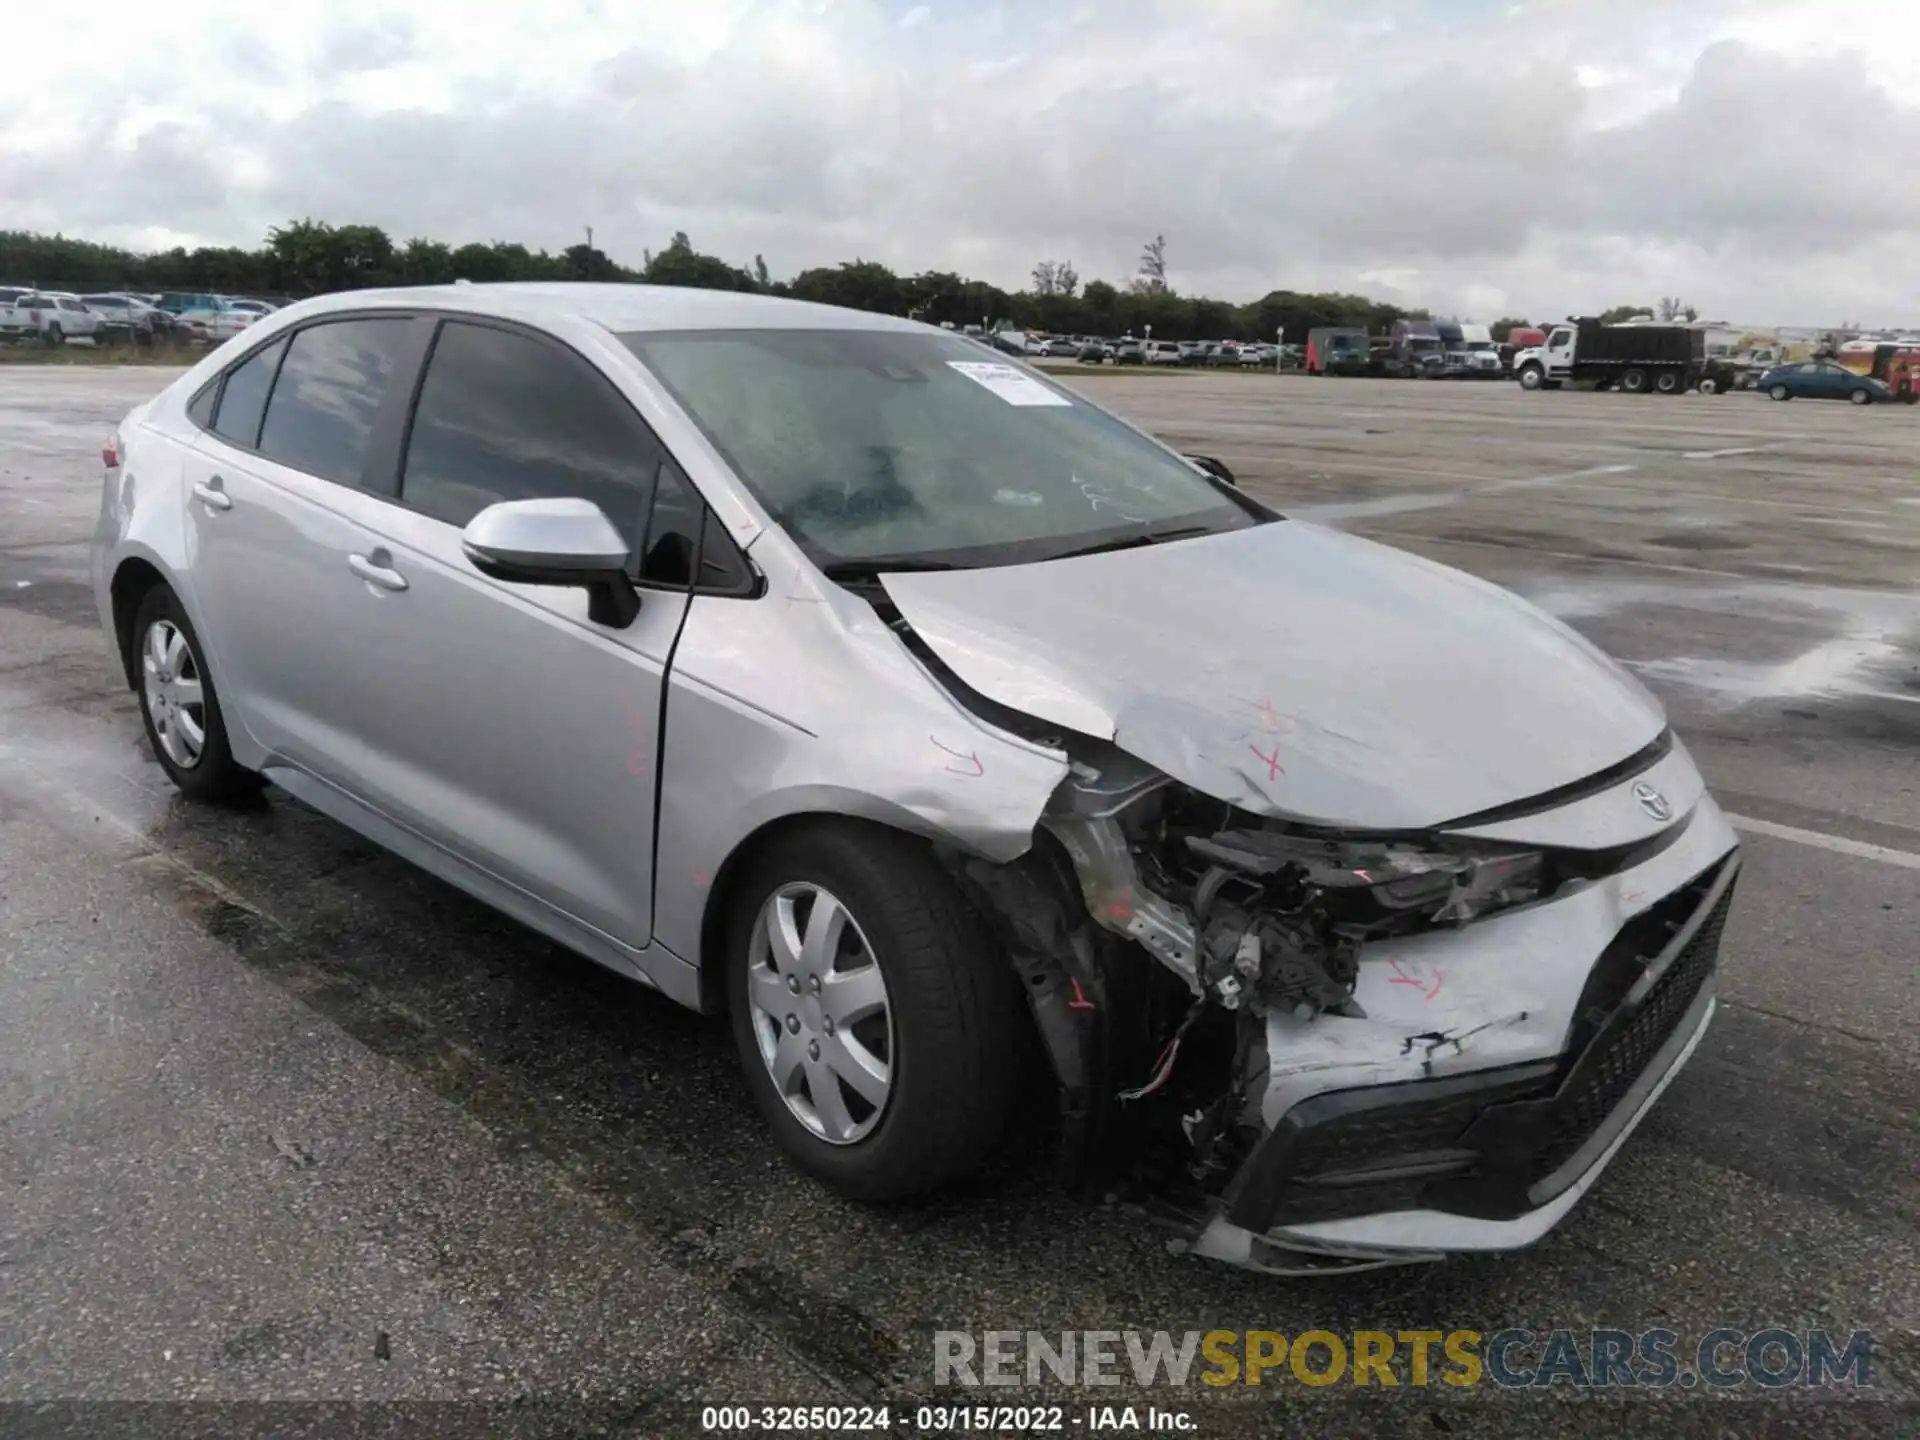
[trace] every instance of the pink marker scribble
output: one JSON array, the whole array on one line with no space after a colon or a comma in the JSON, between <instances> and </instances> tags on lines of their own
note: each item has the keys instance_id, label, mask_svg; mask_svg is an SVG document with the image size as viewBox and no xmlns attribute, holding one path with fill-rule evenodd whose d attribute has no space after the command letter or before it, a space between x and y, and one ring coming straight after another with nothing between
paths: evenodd
<instances>
[{"instance_id":1,"label":"pink marker scribble","mask_svg":"<svg viewBox=\"0 0 1920 1440\"><path fill-rule=\"evenodd\" d=\"M692 877L693 883L700 886L704 886L708 884L711 878L709 872L703 870L693 872Z\"/></svg>"},{"instance_id":2,"label":"pink marker scribble","mask_svg":"<svg viewBox=\"0 0 1920 1440\"><path fill-rule=\"evenodd\" d=\"M1431 1001L1440 991L1443 981L1442 975L1438 972L1434 972L1431 989L1427 989L1425 981L1406 972L1396 960L1389 960L1389 965L1395 974L1389 978L1388 984L1408 985L1422 991L1425 999Z\"/></svg>"},{"instance_id":3,"label":"pink marker scribble","mask_svg":"<svg viewBox=\"0 0 1920 1440\"><path fill-rule=\"evenodd\" d=\"M937 738L930 736L929 741L946 754L961 763L957 765L950 764L944 767L947 773L976 777L984 774L984 767L975 752L960 752L941 743Z\"/></svg>"},{"instance_id":4,"label":"pink marker scribble","mask_svg":"<svg viewBox=\"0 0 1920 1440\"><path fill-rule=\"evenodd\" d=\"M1367 884L1372 885L1374 881L1370 873L1364 869L1355 869L1352 873L1359 877Z\"/></svg>"},{"instance_id":5,"label":"pink marker scribble","mask_svg":"<svg viewBox=\"0 0 1920 1440\"><path fill-rule=\"evenodd\" d=\"M1620 895L1620 899L1623 904L1630 905L1638 903L1644 896L1644 892L1640 890L1623 890Z\"/></svg>"},{"instance_id":6,"label":"pink marker scribble","mask_svg":"<svg viewBox=\"0 0 1920 1440\"><path fill-rule=\"evenodd\" d=\"M629 748L627 763L627 773L634 778L644 777L648 772L649 766L646 751L641 745L636 744Z\"/></svg>"},{"instance_id":7,"label":"pink marker scribble","mask_svg":"<svg viewBox=\"0 0 1920 1440\"><path fill-rule=\"evenodd\" d=\"M1293 722L1280 714L1271 698L1263 698L1258 705L1262 723L1268 730L1282 734L1291 733L1294 728Z\"/></svg>"},{"instance_id":8,"label":"pink marker scribble","mask_svg":"<svg viewBox=\"0 0 1920 1440\"><path fill-rule=\"evenodd\" d=\"M1279 760L1279 748L1276 742L1271 756L1261 751L1257 745L1248 745L1256 757L1269 767L1269 781L1276 780L1284 772Z\"/></svg>"}]
</instances>

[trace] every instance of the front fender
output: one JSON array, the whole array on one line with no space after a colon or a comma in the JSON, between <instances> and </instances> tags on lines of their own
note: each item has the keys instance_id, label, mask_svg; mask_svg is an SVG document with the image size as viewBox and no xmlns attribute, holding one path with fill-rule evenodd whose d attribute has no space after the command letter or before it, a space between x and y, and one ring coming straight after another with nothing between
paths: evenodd
<instances>
[{"instance_id":1,"label":"front fender","mask_svg":"<svg viewBox=\"0 0 1920 1440\"><path fill-rule=\"evenodd\" d=\"M769 824L799 815L822 814L868 819L996 861L1013 860L1030 848L1040 813L1068 769L1062 753L994 728L959 706L863 602L829 585L802 600L790 600L777 582L771 593L756 601L696 596L677 646L670 678L661 756L654 911L654 937L676 954L697 959L719 877L729 858Z\"/></svg>"}]
</instances>

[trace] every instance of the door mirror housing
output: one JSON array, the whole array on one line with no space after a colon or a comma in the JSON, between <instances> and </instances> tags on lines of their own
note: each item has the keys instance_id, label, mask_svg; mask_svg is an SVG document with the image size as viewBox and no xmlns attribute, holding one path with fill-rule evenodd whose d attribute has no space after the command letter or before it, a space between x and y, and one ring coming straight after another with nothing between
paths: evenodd
<instances>
[{"instance_id":1,"label":"door mirror housing","mask_svg":"<svg viewBox=\"0 0 1920 1440\"><path fill-rule=\"evenodd\" d=\"M598 624L624 629L639 614L640 597L626 574L629 545L598 505L578 498L545 498L500 502L486 507L469 522L462 534L462 549L475 568L492 579L513 583L586 588L589 595L589 618Z\"/></svg>"}]
</instances>

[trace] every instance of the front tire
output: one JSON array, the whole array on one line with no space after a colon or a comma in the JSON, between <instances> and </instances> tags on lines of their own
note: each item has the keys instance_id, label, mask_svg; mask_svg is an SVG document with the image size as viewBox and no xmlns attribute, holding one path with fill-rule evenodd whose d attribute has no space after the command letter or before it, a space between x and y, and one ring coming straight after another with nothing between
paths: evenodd
<instances>
[{"instance_id":1,"label":"front tire","mask_svg":"<svg viewBox=\"0 0 1920 1440\"><path fill-rule=\"evenodd\" d=\"M1858 406L1863 406L1871 403L1872 396L1865 388L1852 390L1848 397L1851 404Z\"/></svg>"},{"instance_id":2,"label":"front tire","mask_svg":"<svg viewBox=\"0 0 1920 1440\"><path fill-rule=\"evenodd\" d=\"M1542 370L1536 366L1526 366L1518 374L1518 382L1523 390L1534 391L1541 389L1544 378Z\"/></svg>"},{"instance_id":3,"label":"front tire","mask_svg":"<svg viewBox=\"0 0 1920 1440\"><path fill-rule=\"evenodd\" d=\"M230 803L258 792L262 778L233 760L217 692L203 662L201 644L176 595L162 583L147 591L136 611L131 642L143 722L156 759L179 790L190 799Z\"/></svg>"},{"instance_id":4,"label":"front tire","mask_svg":"<svg viewBox=\"0 0 1920 1440\"><path fill-rule=\"evenodd\" d=\"M1770 396L1773 400L1783 402L1791 399L1791 394L1788 388L1782 384L1775 384L1769 391Z\"/></svg>"},{"instance_id":5,"label":"front tire","mask_svg":"<svg viewBox=\"0 0 1920 1440\"><path fill-rule=\"evenodd\" d=\"M799 1167L848 1197L869 1201L896 1200L937 1187L976 1168L1003 1136L1021 1077L1026 1006L1012 967L994 951L949 876L939 868L923 842L864 822L837 820L790 832L757 859L744 882L726 951L731 1019L749 1087L782 1148Z\"/></svg>"}]
</instances>

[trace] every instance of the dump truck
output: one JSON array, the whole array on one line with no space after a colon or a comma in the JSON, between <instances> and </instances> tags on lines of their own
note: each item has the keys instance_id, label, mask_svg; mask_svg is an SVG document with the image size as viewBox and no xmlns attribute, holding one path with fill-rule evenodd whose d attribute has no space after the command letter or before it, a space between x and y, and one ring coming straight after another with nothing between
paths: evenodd
<instances>
[{"instance_id":1,"label":"dump truck","mask_svg":"<svg viewBox=\"0 0 1920 1440\"><path fill-rule=\"evenodd\" d=\"M1706 372L1705 333L1699 328L1682 324L1639 323L1609 326L1590 316L1553 326L1544 345L1517 353L1514 360L1515 376L1524 389L1558 388L1567 384L1619 389L1631 393L1679 394L1695 387Z\"/></svg>"}]
</instances>

